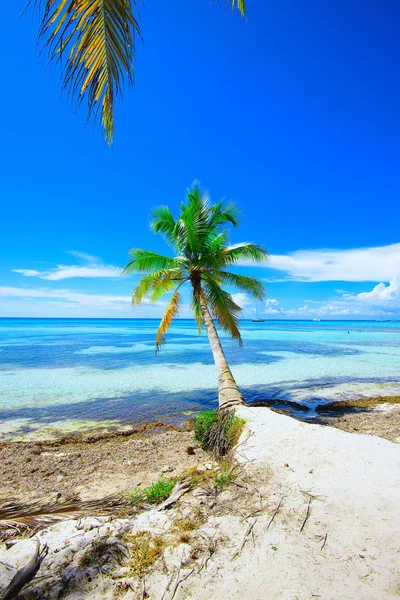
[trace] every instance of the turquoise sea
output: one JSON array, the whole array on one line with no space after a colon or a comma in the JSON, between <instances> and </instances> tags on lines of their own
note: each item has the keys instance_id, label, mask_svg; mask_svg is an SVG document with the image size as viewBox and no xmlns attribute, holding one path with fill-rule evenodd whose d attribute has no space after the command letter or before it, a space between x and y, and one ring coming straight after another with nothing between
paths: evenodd
<instances>
[{"instance_id":1,"label":"turquoise sea","mask_svg":"<svg viewBox=\"0 0 400 600\"><path fill-rule=\"evenodd\" d=\"M176 422L186 419L188 414L216 406L216 378L211 353L205 332L200 338L193 321L180 320L175 323L159 356L154 355L154 341L158 320L66 319L0 319L0 439L35 437L61 431L75 431L95 427L122 426L161 418ZM271 399L295 401L310 406L309 417L316 405L336 399L378 394L383 395L400 394L400 323L361 321L275 321L260 323L242 322L243 348L222 335L228 361L247 401Z\"/></svg>"}]
</instances>

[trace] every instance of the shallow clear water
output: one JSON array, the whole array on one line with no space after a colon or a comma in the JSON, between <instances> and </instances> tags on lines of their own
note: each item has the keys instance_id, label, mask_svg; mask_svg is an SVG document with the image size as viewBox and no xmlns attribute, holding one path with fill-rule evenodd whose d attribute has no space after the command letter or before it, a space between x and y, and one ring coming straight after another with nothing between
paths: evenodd
<instances>
[{"instance_id":1,"label":"shallow clear water","mask_svg":"<svg viewBox=\"0 0 400 600\"><path fill-rule=\"evenodd\" d=\"M216 378L211 354L206 335L199 337L193 321L180 320L175 323L159 356L154 354L154 340L158 322L153 320L0 319L0 437L28 435L61 430L77 430L90 427L127 424L161 418L180 421L185 414L215 406ZM300 402L312 408L322 402L351 396L400 393L400 323L343 321L320 322L292 321L270 321L262 323L243 321L241 326L244 343L243 349L223 335L223 343L234 374L248 401L274 398Z\"/></svg>"}]
</instances>

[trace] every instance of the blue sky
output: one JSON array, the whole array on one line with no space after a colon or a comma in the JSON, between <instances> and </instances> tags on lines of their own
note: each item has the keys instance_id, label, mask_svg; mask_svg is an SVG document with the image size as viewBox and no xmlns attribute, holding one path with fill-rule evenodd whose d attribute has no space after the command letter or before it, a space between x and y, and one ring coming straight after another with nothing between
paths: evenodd
<instances>
[{"instance_id":1,"label":"blue sky","mask_svg":"<svg viewBox=\"0 0 400 600\"><path fill-rule=\"evenodd\" d=\"M392 318L400 316L400 237L399 232L400 150L399 3L287 1L277 3L249 0L247 22L208 0L172 1L149 0L140 14L145 46L138 44L136 84L117 105L115 143L111 149L104 145L99 130L86 122L84 109L75 114L59 91L59 72L36 57L36 20L30 14L17 18L26 1L22 0L3 7L4 30L0 41L3 75L1 157L0 316L160 316L163 306L147 306L134 312L127 300L136 280L119 277L130 247L139 246L166 253L165 245L148 228L150 207L163 203L176 210L189 184L197 178L210 192L213 199L234 198L243 209L242 228L232 233L232 243L244 240L262 243L272 255L269 266L240 268L267 281L268 303L258 309L270 318ZM246 315L251 315L255 304L239 296Z\"/></svg>"}]
</instances>

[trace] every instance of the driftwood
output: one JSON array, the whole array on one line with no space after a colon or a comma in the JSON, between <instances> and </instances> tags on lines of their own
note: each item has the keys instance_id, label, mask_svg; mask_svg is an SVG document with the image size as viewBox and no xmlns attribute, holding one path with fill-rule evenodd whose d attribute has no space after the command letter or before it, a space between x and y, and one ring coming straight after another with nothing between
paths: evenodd
<instances>
[{"instance_id":1,"label":"driftwood","mask_svg":"<svg viewBox=\"0 0 400 600\"><path fill-rule=\"evenodd\" d=\"M160 504L156 506L156 510L159 511L163 510L173 504L185 493L191 488L191 484L186 482L176 483L169 497L165 501Z\"/></svg>"},{"instance_id":2,"label":"driftwood","mask_svg":"<svg viewBox=\"0 0 400 600\"><path fill-rule=\"evenodd\" d=\"M194 573L194 569L191 569L191 571L181 578L180 575L182 564L182 560L181 563L178 568L176 579L176 581L173 588L172 593L169 600L173 600L180 585L182 583L187 579Z\"/></svg>"},{"instance_id":3,"label":"driftwood","mask_svg":"<svg viewBox=\"0 0 400 600\"><path fill-rule=\"evenodd\" d=\"M174 573L172 573L168 581L166 588L165 588L162 596L160 600L165 600L165 597L168 590L171 584L174 577Z\"/></svg>"},{"instance_id":4,"label":"driftwood","mask_svg":"<svg viewBox=\"0 0 400 600\"><path fill-rule=\"evenodd\" d=\"M253 529L257 521L257 518L256 518L251 522L250 522L248 526L239 551L239 553L242 551L246 543L246 542L250 535L254 536L253 532ZM253 545L254 543L254 537L253 538Z\"/></svg>"},{"instance_id":5,"label":"driftwood","mask_svg":"<svg viewBox=\"0 0 400 600\"><path fill-rule=\"evenodd\" d=\"M215 537L217 533L216 531L213 536L209 539L209 542L207 547L204 553L203 559L197 571L197 575L198 574L202 571L202 569L207 567L207 564L211 557L215 552L216 550L216 546Z\"/></svg>"},{"instance_id":6,"label":"driftwood","mask_svg":"<svg viewBox=\"0 0 400 600\"><path fill-rule=\"evenodd\" d=\"M1 600L11 600L16 597L23 587L33 579L39 570L42 563L48 551L47 545L44 545L41 549L39 541L37 541L35 553L26 565L17 572L6 589L4 594Z\"/></svg>"},{"instance_id":7,"label":"driftwood","mask_svg":"<svg viewBox=\"0 0 400 600\"><path fill-rule=\"evenodd\" d=\"M302 532L307 521L309 516L310 511L310 507L312 498L310 495L307 506L306 514L300 529L299 533L301 533Z\"/></svg>"},{"instance_id":8,"label":"driftwood","mask_svg":"<svg viewBox=\"0 0 400 600\"><path fill-rule=\"evenodd\" d=\"M284 496L282 496L277 506L274 511L268 524L266 530L267 532L270 527L274 519L280 508L284 498Z\"/></svg>"}]
</instances>

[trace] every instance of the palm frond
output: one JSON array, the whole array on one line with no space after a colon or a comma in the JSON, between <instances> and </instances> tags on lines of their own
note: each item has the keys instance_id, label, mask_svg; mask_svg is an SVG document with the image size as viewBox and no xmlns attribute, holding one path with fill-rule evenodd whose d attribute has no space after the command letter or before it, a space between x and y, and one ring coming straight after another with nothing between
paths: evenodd
<instances>
[{"instance_id":1,"label":"palm frond","mask_svg":"<svg viewBox=\"0 0 400 600\"><path fill-rule=\"evenodd\" d=\"M181 214L176 223L174 234L174 238L178 247L182 250L185 255L192 257L201 252L204 246L204 241L208 236L210 232L210 219L211 209L209 196L203 192L197 183L188 191L187 198L187 203L182 203L181 208Z\"/></svg>"},{"instance_id":2,"label":"palm frond","mask_svg":"<svg viewBox=\"0 0 400 600\"><path fill-rule=\"evenodd\" d=\"M140 306L143 299L150 291L154 291L158 289L158 287L168 281L178 281L182 278L182 273L180 269L164 269L151 273L142 277L132 294L132 303Z\"/></svg>"},{"instance_id":3,"label":"palm frond","mask_svg":"<svg viewBox=\"0 0 400 600\"><path fill-rule=\"evenodd\" d=\"M170 278L167 277L161 280L154 286L149 295L151 302L155 303L156 302L173 289L174 289L179 282L183 283L186 280L182 280L182 277Z\"/></svg>"},{"instance_id":4,"label":"palm frond","mask_svg":"<svg viewBox=\"0 0 400 600\"><path fill-rule=\"evenodd\" d=\"M236 228L239 224L239 220L240 212L238 207L235 202L231 201L225 203L221 201L213 206L212 209L211 225L216 227L229 222Z\"/></svg>"},{"instance_id":5,"label":"palm frond","mask_svg":"<svg viewBox=\"0 0 400 600\"><path fill-rule=\"evenodd\" d=\"M32 503L21 503L7 502L5 506L0 506L0 529L4 527L8 527L12 524L20 524L28 526L46 526L62 520L76 518L84 516L88 514L93 515L105 515L116 512L120 509L127 506L127 502L121 495L117 494L94 500L81 500L76 496L71 496L62 501L46 502L39 501Z\"/></svg>"},{"instance_id":6,"label":"palm frond","mask_svg":"<svg viewBox=\"0 0 400 600\"><path fill-rule=\"evenodd\" d=\"M226 265L230 265L235 264L242 261L249 261L253 262L260 263L264 262L268 260L268 253L262 246L250 243L243 243L235 246L229 247L224 250L224 260Z\"/></svg>"},{"instance_id":7,"label":"palm frond","mask_svg":"<svg viewBox=\"0 0 400 600\"><path fill-rule=\"evenodd\" d=\"M163 343L165 343L166 334L173 320L177 315L179 311L182 301L181 295L177 289L172 296L170 301L165 311L158 330L156 338L156 353L158 354Z\"/></svg>"},{"instance_id":8,"label":"palm frond","mask_svg":"<svg viewBox=\"0 0 400 600\"><path fill-rule=\"evenodd\" d=\"M223 271L219 271L218 275L222 280L224 282L246 292L246 293L250 294L255 298L262 301L266 293L266 289L262 282L253 277L245 276Z\"/></svg>"},{"instance_id":9,"label":"palm frond","mask_svg":"<svg viewBox=\"0 0 400 600\"><path fill-rule=\"evenodd\" d=\"M199 263L202 267L216 271L225 266L224 255L223 253L228 236L228 232L224 230L219 233L210 236L201 253Z\"/></svg>"},{"instance_id":10,"label":"palm frond","mask_svg":"<svg viewBox=\"0 0 400 600\"><path fill-rule=\"evenodd\" d=\"M219 283L209 276L205 279L204 284L205 296L207 303L213 314L217 319L219 324L223 330L230 334L232 338L237 339L240 345L242 345L242 340L238 325L239 319L242 313L242 309L235 303L231 295L220 287Z\"/></svg>"},{"instance_id":11,"label":"palm frond","mask_svg":"<svg viewBox=\"0 0 400 600\"><path fill-rule=\"evenodd\" d=\"M240 12L243 16L246 14L246 4L245 0L230 0L232 5L232 8L236 8L234 7L237 6Z\"/></svg>"},{"instance_id":12,"label":"palm frond","mask_svg":"<svg viewBox=\"0 0 400 600\"><path fill-rule=\"evenodd\" d=\"M246 15L246 1L244 0L225 0L225 4L227 7L231 6L233 11L236 7L237 7L243 17L244 16Z\"/></svg>"},{"instance_id":13,"label":"palm frond","mask_svg":"<svg viewBox=\"0 0 400 600\"><path fill-rule=\"evenodd\" d=\"M184 263L183 257L179 257L171 258L149 251L137 248L129 250L129 255L131 259L125 267L122 273L127 274L158 271L164 269L174 269L181 268Z\"/></svg>"},{"instance_id":14,"label":"palm frond","mask_svg":"<svg viewBox=\"0 0 400 600\"><path fill-rule=\"evenodd\" d=\"M51 60L63 60L62 76L64 89L68 89L78 105L86 98L88 106L88 117L95 116L100 111L105 140L112 145L114 130L114 108L116 96L121 95L125 78L132 84L134 79L134 61L136 36L142 37L138 19L138 10L139 0L28 0L28 4L32 3L40 11L44 4L39 32L39 36L44 42L44 47L48 49ZM243 17L246 13L245 0L225 0L226 5L238 9Z\"/></svg>"},{"instance_id":15,"label":"palm frond","mask_svg":"<svg viewBox=\"0 0 400 600\"><path fill-rule=\"evenodd\" d=\"M137 0L45 0L45 6L40 28L39 35L44 41L44 47L48 49L50 58L63 61L63 88L69 90L79 105L83 99L87 99L89 117L101 110L101 119L105 138L109 145L113 142L114 122L114 100L122 91L124 77L132 84L134 77L135 36L141 34L137 18L134 13L137 9ZM33 0L40 10L41 0Z\"/></svg>"},{"instance_id":16,"label":"palm frond","mask_svg":"<svg viewBox=\"0 0 400 600\"><path fill-rule=\"evenodd\" d=\"M151 218L150 225L152 229L155 233L161 233L169 244L174 244L174 232L176 223L170 210L167 206L159 206L152 209L152 213Z\"/></svg>"}]
</instances>

